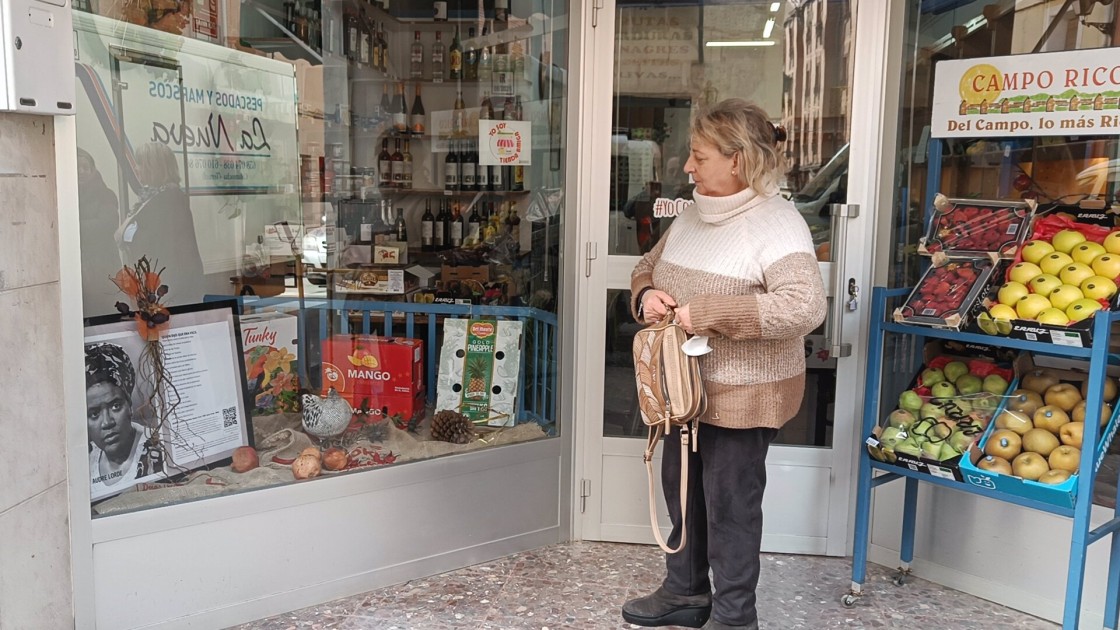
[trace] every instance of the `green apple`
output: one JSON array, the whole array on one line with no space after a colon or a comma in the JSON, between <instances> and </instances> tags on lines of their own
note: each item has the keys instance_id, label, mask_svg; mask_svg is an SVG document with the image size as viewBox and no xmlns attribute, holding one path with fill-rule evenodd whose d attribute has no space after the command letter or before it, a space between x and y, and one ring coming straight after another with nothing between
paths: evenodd
<instances>
[{"instance_id":1,"label":"green apple","mask_svg":"<svg viewBox=\"0 0 1120 630\"><path fill-rule=\"evenodd\" d=\"M1012 266L1008 273L1008 278L1012 281L1025 285L1033 279L1043 273L1042 269L1038 265L1028 262L1021 262Z\"/></svg>"},{"instance_id":2,"label":"green apple","mask_svg":"<svg viewBox=\"0 0 1120 630\"><path fill-rule=\"evenodd\" d=\"M1091 265L1092 261L1099 256L1107 253L1103 245L1090 241L1086 241L1074 247L1070 254L1074 261L1082 263L1087 265Z\"/></svg>"},{"instance_id":3,"label":"green apple","mask_svg":"<svg viewBox=\"0 0 1120 630\"><path fill-rule=\"evenodd\" d=\"M1120 277L1120 255L1105 253L1094 259L1090 266L1097 275L1103 276L1109 278L1116 278Z\"/></svg>"},{"instance_id":4,"label":"green apple","mask_svg":"<svg viewBox=\"0 0 1120 630\"><path fill-rule=\"evenodd\" d=\"M968 367L966 363L959 361L952 361L944 366L942 369L947 380L955 383L962 376L968 374Z\"/></svg>"},{"instance_id":5,"label":"green apple","mask_svg":"<svg viewBox=\"0 0 1120 630\"><path fill-rule=\"evenodd\" d=\"M963 395L970 395L975 394L981 391L983 387L983 381L980 377L970 374L965 374L958 378L955 385L959 393Z\"/></svg>"},{"instance_id":6,"label":"green apple","mask_svg":"<svg viewBox=\"0 0 1120 630\"><path fill-rule=\"evenodd\" d=\"M1043 272L1052 275L1058 275L1063 268L1075 261L1067 254L1056 251L1044 257L1038 265Z\"/></svg>"},{"instance_id":7,"label":"green apple","mask_svg":"<svg viewBox=\"0 0 1120 630\"><path fill-rule=\"evenodd\" d=\"M1021 250L1022 259L1029 262L1037 264L1047 255L1054 252L1053 246L1049 243L1045 241L1036 239L1026 242Z\"/></svg>"},{"instance_id":8,"label":"green apple","mask_svg":"<svg viewBox=\"0 0 1120 630\"><path fill-rule=\"evenodd\" d=\"M931 387L931 395L936 398L952 398L958 393L954 385L948 381L941 381Z\"/></svg>"},{"instance_id":9,"label":"green apple","mask_svg":"<svg viewBox=\"0 0 1120 630\"><path fill-rule=\"evenodd\" d=\"M920 395L912 390L906 390L899 396L899 407L915 414L921 408L924 403Z\"/></svg>"},{"instance_id":10,"label":"green apple","mask_svg":"<svg viewBox=\"0 0 1120 630\"><path fill-rule=\"evenodd\" d=\"M904 409L895 409L888 417L888 421L890 428L905 429L910 427L916 421L916 417L911 411Z\"/></svg>"},{"instance_id":11,"label":"green apple","mask_svg":"<svg viewBox=\"0 0 1120 630\"><path fill-rule=\"evenodd\" d=\"M984 378L982 385L983 391L998 396L1002 396L1006 391L1008 387L1008 382L1001 376L997 374L990 374Z\"/></svg>"},{"instance_id":12,"label":"green apple","mask_svg":"<svg viewBox=\"0 0 1120 630\"><path fill-rule=\"evenodd\" d=\"M1104 241L1104 246L1107 251L1112 254L1120 254L1120 231L1114 231L1107 236Z\"/></svg>"},{"instance_id":13,"label":"green apple","mask_svg":"<svg viewBox=\"0 0 1120 630\"><path fill-rule=\"evenodd\" d=\"M1080 288L1077 286L1067 284L1063 284L1056 289L1052 291L1048 297L1053 307L1064 310L1075 301L1085 297Z\"/></svg>"},{"instance_id":14,"label":"green apple","mask_svg":"<svg viewBox=\"0 0 1120 630\"><path fill-rule=\"evenodd\" d=\"M1117 293L1117 286L1115 282L1109 278L1098 275L1095 275L1088 278L1081 283L1080 287L1085 297L1096 300L1103 299L1108 300Z\"/></svg>"},{"instance_id":15,"label":"green apple","mask_svg":"<svg viewBox=\"0 0 1120 630\"><path fill-rule=\"evenodd\" d=\"M1074 262L1063 268L1059 274L1062 283L1076 286L1080 286L1087 278L1091 277L1095 274L1090 267L1082 263Z\"/></svg>"},{"instance_id":16,"label":"green apple","mask_svg":"<svg viewBox=\"0 0 1120 630\"><path fill-rule=\"evenodd\" d=\"M1069 319L1065 312L1058 308L1052 306L1045 309L1038 314L1036 319L1041 323L1058 326L1064 326L1069 323Z\"/></svg>"},{"instance_id":17,"label":"green apple","mask_svg":"<svg viewBox=\"0 0 1120 630\"><path fill-rule=\"evenodd\" d=\"M1079 322L1092 316L1097 310L1101 310L1101 304L1095 300L1085 298L1074 302L1067 308L1066 313L1071 322Z\"/></svg>"},{"instance_id":18,"label":"green apple","mask_svg":"<svg viewBox=\"0 0 1120 630\"><path fill-rule=\"evenodd\" d=\"M1030 294L1020 299L1015 306L1015 310L1020 318L1032 320L1036 318L1038 314L1047 308L1051 307L1049 300L1043 296L1035 294Z\"/></svg>"},{"instance_id":19,"label":"green apple","mask_svg":"<svg viewBox=\"0 0 1120 630\"><path fill-rule=\"evenodd\" d=\"M1000 287L997 296L998 301L1002 304L1014 307L1020 299L1031 293L1024 284L1012 281L1006 283Z\"/></svg>"},{"instance_id":20,"label":"green apple","mask_svg":"<svg viewBox=\"0 0 1120 630\"><path fill-rule=\"evenodd\" d=\"M945 377L943 372L941 369L933 368L926 368L920 375L921 384L928 387L932 387L936 383L944 381Z\"/></svg>"},{"instance_id":21,"label":"green apple","mask_svg":"<svg viewBox=\"0 0 1120 630\"><path fill-rule=\"evenodd\" d=\"M1086 241L1086 237L1079 231L1068 229L1057 232L1051 239L1051 244L1056 251L1068 254L1078 245Z\"/></svg>"},{"instance_id":22,"label":"green apple","mask_svg":"<svg viewBox=\"0 0 1120 630\"><path fill-rule=\"evenodd\" d=\"M1062 285L1062 281L1056 276L1044 273L1035 277L1028 283L1029 287L1034 293L1047 296L1055 289Z\"/></svg>"}]
</instances>

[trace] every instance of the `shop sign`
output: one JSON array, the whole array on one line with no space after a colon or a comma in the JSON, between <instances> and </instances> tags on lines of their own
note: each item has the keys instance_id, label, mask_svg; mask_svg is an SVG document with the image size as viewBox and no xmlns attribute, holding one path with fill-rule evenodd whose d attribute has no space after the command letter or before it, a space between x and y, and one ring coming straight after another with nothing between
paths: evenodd
<instances>
[{"instance_id":1,"label":"shop sign","mask_svg":"<svg viewBox=\"0 0 1120 630\"><path fill-rule=\"evenodd\" d=\"M653 218L670 218L678 216L683 213L685 209L693 203L693 200L680 198L673 199L663 198L657 198L653 205Z\"/></svg>"},{"instance_id":2,"label":"shop sign","mask_svg":"<svg viewBox=\"0 0 1120 630\"><path fill-rule=\"evenodd\" d=\"M479 165L531 165L531 131L532 123L528 121L501 121L484 119L479 121Z\"/></svg>"},{"instance_id":3,"label":"shop sign","mask_svg":"<svg viewBox=\"0 0 1120 630\"><path fill-rule=\"evenodd\" d=\"M1047 136L1052 135L1120 135L1120 64L1097 49L1061 52L943 61L936 64L931 136L936 137L1005 137L1015 135Z\"/></svg>"},{"instance_id":4,"label":"shop sign","mask_svg":"<svg viewBox=\"0 0 1120 630\"><path fill-rule=\"evenodd\" d=\"M615 92L621 94L655 94L659 95L688 92L693 64L699 62L698 33L698 17L700 8L695 6L657 8L645 7L620 9L618 14Z\"/></svg>"}]
</instances>

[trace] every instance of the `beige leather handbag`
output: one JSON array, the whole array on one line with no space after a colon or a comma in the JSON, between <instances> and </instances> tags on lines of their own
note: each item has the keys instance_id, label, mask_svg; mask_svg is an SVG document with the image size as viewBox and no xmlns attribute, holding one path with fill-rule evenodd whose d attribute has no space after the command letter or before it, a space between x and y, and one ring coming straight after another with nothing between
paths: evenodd
<instances>
[{"instance_id":1,"label":"beige leather handbag","mask_svg":"<svg viewBox=\"0 0 1120 630\"><path fill-rule=\"evenodd\" d=\"M706 408L706 400L698 357L685 355L681 345L690 337L674 320L676 315L670 309L661 321L643 329L636 334L633 343L633 353L637 390L637 401L643 421L650 428L644 458L647 469L651 525L656 539L661 548L668 553L677 553L686 545L686 522L688 471L688 449L696 450L697 420ZM676 427L680 433L681 465L680 495L681 536L679 545L674 549L669 547L662 536L657 523L653 463L653 453L662 436Z\"/></svg>"}]
</instances>

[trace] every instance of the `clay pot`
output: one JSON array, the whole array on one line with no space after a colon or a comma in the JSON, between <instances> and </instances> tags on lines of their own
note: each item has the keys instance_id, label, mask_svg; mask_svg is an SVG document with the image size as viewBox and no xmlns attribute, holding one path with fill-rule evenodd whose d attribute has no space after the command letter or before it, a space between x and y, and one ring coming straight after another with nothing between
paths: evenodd
<instances>
[{"instance_id":1,"label":"clay pot","mask_svg":"<svg viewBox=\"0 0 1120 630\"><path fill-rule=\"evenodd\" d=\"M311 454L301 454L292 465L292 470L294 478L299 480L311 478L321 475L321 464L319 458Z\"/></svg>"},{"instance_id":2,"label":"clay pot","mask_svg":"<svg viewBox=\"0 0 1120 630\"><path fill-rule=\"evenodd\" d=\"M234 472L243 473L258 467L259 465L259 459L257 451L253 447L245 446L236 448L232 455L232 461L231 468Z\"/></svg>"}]
</instances>

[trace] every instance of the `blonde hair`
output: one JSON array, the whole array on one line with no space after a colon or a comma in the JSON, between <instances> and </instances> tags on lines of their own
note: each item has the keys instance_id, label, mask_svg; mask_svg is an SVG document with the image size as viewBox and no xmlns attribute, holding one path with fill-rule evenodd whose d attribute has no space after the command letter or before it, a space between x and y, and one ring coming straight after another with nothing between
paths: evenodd
<instances>
[{"instance_id":1,"label":"blonde hair","mask_svg":"<svg viewBox=\"0 0 1120 630\"><path fill-rule=\"evenodd\" d=\"M139 179L143 185L155 188L168 184L180 185L179 164L175 154L167 145L157 142L151 142L139 147L135 153Z\"/></svg>"},{"instance_id":2,"label":"blonde hair","mask_svg":"<svg viewBox=\"0 0 1120 630\"><path fill-rule=\"evenodd\" d=\"M764 109L741 98L731 98L698 112L692 119L690 130L691 136L713 145L725 157L738 156L738 175L747 186L757 191L776 189L786 167L782 154L776 145L785 139L785 129L772 125Z\"/></svg>"}]
</instances>

